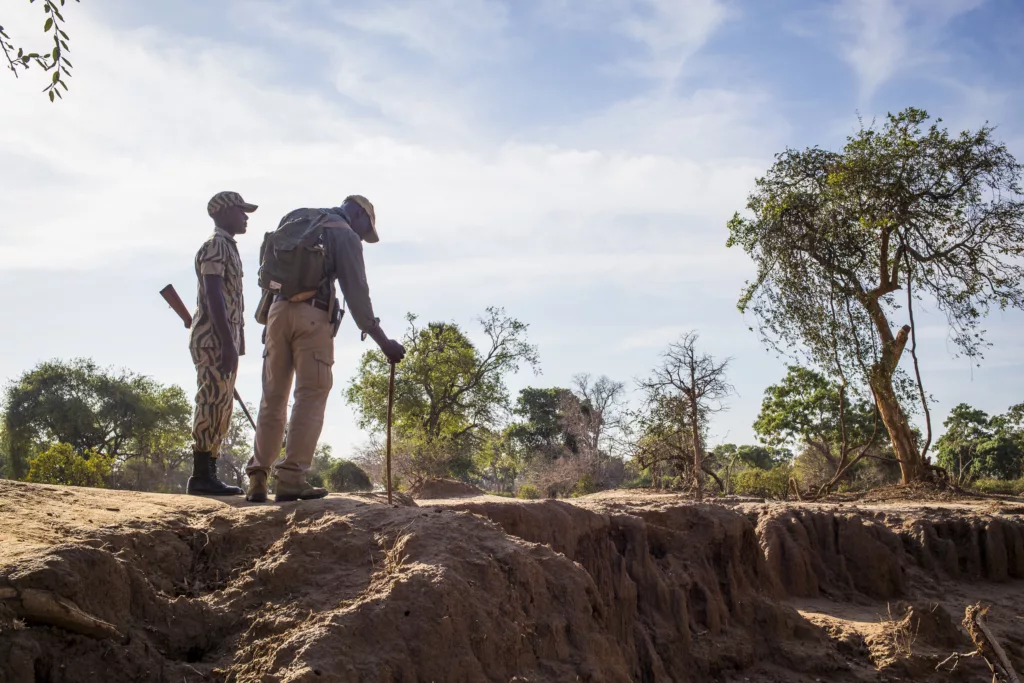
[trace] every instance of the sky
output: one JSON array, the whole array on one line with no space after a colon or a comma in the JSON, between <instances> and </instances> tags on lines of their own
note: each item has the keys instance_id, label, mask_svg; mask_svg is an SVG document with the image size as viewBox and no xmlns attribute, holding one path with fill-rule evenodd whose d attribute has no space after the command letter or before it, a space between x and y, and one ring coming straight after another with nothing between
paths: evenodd
<instances>
[{"instance_id":1,"label":"sky","mask_svg":"<svg viewBox=\"0 0 1024 683\"><path fill-rule=\"evenodd\" d=\"M186 330L157 293L171 282L190 306L195 297L194 253L212 231L205 204L216 191L234 190L259 206L239 244L246 270L248 356L242 357L237 388L248 403L260 402L260 329L251 316L259 296L256 274L261 236L292 208L335 206L348 194L361 193L375 203L381 241L364 249L374 307L390 337L403 334L405 313L457 323L482 344L478 317L491 305L525 322L540 354L540 375L525 370L507 381L513 394L525 386L567 386L576 372L608 376L633 388L681 333L697 330L704 350L725 359L736 393L712 423L710 444L750 442L763 391L785 375L785 361L766 351L735 303L754 266L741 250L726 248L726 224L782 149L815 146L837 150L859 125L911 106L925 109L956 131L991 123L1016 157L1024 159L1024 5L1017 0L562 0L239 0L144 3L128 0L82 0L65 8L74 74L64 101L48 102L42 73L0 74L0 378L10 382L43 360L84 357L195 391ZM937 426L960 401L996 414L1024 400L1024 314L996 311L984 324L993 345L979 368L956 355L940 312L919 310L919 355ZM335 382L321 439L349 456L366 440L342 394L370 342L346 318L336 341ZM43 48L42 11L25 0L5 2L0 20L17 43Z\"/></svg>"}]
</instances>

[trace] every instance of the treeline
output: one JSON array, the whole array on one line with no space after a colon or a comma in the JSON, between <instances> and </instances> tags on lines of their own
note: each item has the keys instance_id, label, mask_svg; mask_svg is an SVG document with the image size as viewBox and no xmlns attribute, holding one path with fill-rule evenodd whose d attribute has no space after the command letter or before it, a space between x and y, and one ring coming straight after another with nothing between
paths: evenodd
<instances>
[{"instance_id":1,"label":"treeline","mask_svg":"<svg viewBox=\"0 0 1024 683\"><path fill-rule=\"evenodd\" d=\"M193 404L181 387L163 385L147 377L128 371L101 368L87 359L45 361L5 387L2 403L3 417L0 423L0 477L45 483L183 494L190 471ZM245 486L245 466L252 453L252 429L241 411L236 410L219 455L222 477ZM334 491L372 487L368 477L351 464L333 457L329 446L323 444L317 450L310 479L318 485L329 485Z\"/></svg>"},{"instance_id":2,"label":"treeline","mask_svg":"<svg viewBox=\"0 0 1024 683\"><path fill-rule=\"evenodd\" d=\"M538 350L527 342L527 325L492 307L479 319L486 345L478 348L459 325L443 321L421 326L412 314L403 340L408 356L397 368L394 419L394 469L399 486L413 486L426 478L447 477L468 481L495 492L526 497L579 495L616 487L655 487L710 494L731 493L775 497L814 497L834 491L863 490L900 481L900 466L870 393L861 394L815 370L792 365L779 383L768 387L753 427L759 444L706 446L715 414L725 409L732 388L728 381L729 358L719 360L702 351L695 331L668 345L655 368L633 387L640 400L627 401L627 385L604 376L576 375L569 387L526 387L513 399L505 387L508 376L522 367L537 368ZM947 432L933 447L939 465L954 473L956 485L967 486L979 477L1012 480L1024 476L1024 437L1020 406L995 419L961 405L946 422ZM356 461L380 481L389 365L378 352L368 351L346 391L363 427L375 436ZM907 385L897 397L907 414L915 415L913 385ZM913 428L914 441L922 440L921 431Z\"/></svg>"},{"instance_id":3,"label":"treeline","mask_svg":"<svg viewBox=\"0 0 1024 683\"><path fill-rule=\"evenodd\" d=\"M576 496L612 488L652 487L712 495L735 494L779 498L812 497L833 491L863 490L900 481L900 467L873 403L817 371L792 365L780 382L767 388L753 427L759 443L707 445L715 414L727 408L729 359L718 360L700 350L698 334L690 332L669 345L647 377L636 382L631 402L627 385L604 376L576 375L569 387L526 387L513 400L505 385L511 373L539 366L538 349L527 342L527 325L492 307L479 320L486 345L478 348L457 323L434 322L421 326L412 314L403 340L408 356L397 368L394 416L394 473L399 488L410 488L429 478L455 478L497 493L530 498ZM188 476L192 404L183 390L131 372L103 369L86 360L44 362L5 387L0 433L0 476L39 482L182 493ZM933 448L936 460L958 486L1008 493L1020 492L1024 468L1024 403L994 417L963 403L954 408ZM367 489L382 482L384 456L382 438L386 418L388 363L377 351L367 351L345 394L371 439L353 463L334 458L328 445L319 446L310 476L313 482L337 490ZM252 446L251 428L238 410L220 455L227 477L242 485ZM913 392L908 388L902 399L908 413L913 413Z\"/></svg>"},{"instance_id":4,"label":"treeline","mask_svg":"<svg viewBox=\"0 0 1024 683\"><path fill-rule=\"evenodd\" d=\"M900 481L900 467L873 402L812 369L791 365L780 382L767 388L753 427L759 443L707 445L715 414L727 408L729 361L701 352L698 334L690 332L668 346L651 372L632 387L604 376L577 374L568 387L526 387L513 400L505 382L518 369L539 367L538 350L527 341L527 325L492 307L479 320L486 345L476 346L458 324L447 322L420 323L410 314L405 334L406 360L397 366L394 417L394 470L397 486L408 489L429 478L455 478L497 493L528 498L578 496L605 489L647 487L706 495L737 494L778 498L813 497L834 491L864 490ZM38 482L181 493L188 476L192 404L183 390L128 371L112 371L82 359L41 363L5 388L0 429L0 476ZM960 403L944 423L946 430L932 448L937 462L956 485L1003 493L1024 492L1024 403L995 416ZM310 480L336 491L366 489L383 482L383 431L386 419L388 364L380 352L367 351L344 393L371 438L352 463L334 457L328 444L318 447ZM244 415L237 410L220 455L227 477L243 486L253 435ZM908 388L900 400L913 415L913 390Z\"/></svg>"}]
</instances>

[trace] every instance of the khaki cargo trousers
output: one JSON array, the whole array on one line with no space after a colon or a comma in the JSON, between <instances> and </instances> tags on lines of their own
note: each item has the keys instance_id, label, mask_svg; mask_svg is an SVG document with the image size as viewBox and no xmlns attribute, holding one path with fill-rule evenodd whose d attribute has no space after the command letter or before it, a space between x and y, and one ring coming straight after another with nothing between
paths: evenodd
<instances>
[{"instance_id":1,"label":"khaki cargo trousers","mask_svg":"<svg viewBox=\"0 0 1024 683\"><path fill-rule=\"evenodd\" d=\"M274 475L282 482L299 484L305 480L322 430L327 399L333 384L334 343L333 332L328 313L305 302L276 301L271 305L267 318L262 377L263 392L257 422L253 456L247 466L247 473L274 471ZM274 467L281 453L285 429L288 399L295 376L294 400L287 426L287 439L284 459Z\"/></svg>"}]
</instances>

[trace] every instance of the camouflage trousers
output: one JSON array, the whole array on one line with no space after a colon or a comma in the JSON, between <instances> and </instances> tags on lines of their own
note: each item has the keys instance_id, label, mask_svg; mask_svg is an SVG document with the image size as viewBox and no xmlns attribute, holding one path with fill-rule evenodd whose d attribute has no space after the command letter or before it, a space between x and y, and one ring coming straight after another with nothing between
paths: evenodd
<instances>
[{"instance_id":1,"label":"camouflage trousers","mask_svg":"<svg viewBox=\"0 0 1024 683\"><path fill-rule=\"evenodd\" d=\"M196 365L197 375L197 390L193 423L193 442L194 450L200 452L208 452L217 457L220 445L229 430L233 405L233 396L236 373L226 376L219 369L215 361L204 359Z\"/></svg>"}]
</instances>

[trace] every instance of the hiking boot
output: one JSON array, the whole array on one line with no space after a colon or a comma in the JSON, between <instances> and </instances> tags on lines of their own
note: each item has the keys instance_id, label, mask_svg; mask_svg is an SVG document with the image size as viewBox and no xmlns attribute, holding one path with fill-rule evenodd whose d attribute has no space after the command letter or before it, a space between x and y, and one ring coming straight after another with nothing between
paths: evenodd
<instances>
[{"instance_id":1,"label":"hiking boot","mask_svg":"<svg viewBox=\"0 0 1024 683\"><path fill-rule=\"evenodd\" d=\"M263 503L267 501L268 496L267 473L260 471L256 471L249 475L249 482L248 491L246 495L246 500L255 503Z\"/></svg>"},{"instance_id":2,"label":"hiking boot","mask_svg":"<svg viewBox=\"0 0 1024 683\"><path fill-rule=\"evenodd\" d=\"M297 483L286 483L277 478L275 489L275 502L284 502L300 500L307 500L323 498L328 495L327 489L310 485L305 479Z\"/></svg>"},{"instance_id":3,"label":"hiking boot","mask_svg":"<svg viewBox=\"0 0 1024 683\"><path fill-rule=\"evenodd\" d=\"M186 493L192 495L201 495L222 496L239 495L243 493L242 489L236 486L227 485L219 480L216 473L216 458L212 457L211 453L195 451L193 458L193 468L192 475L188 480L186 487Z\"/></svg>"}]
</instances>

